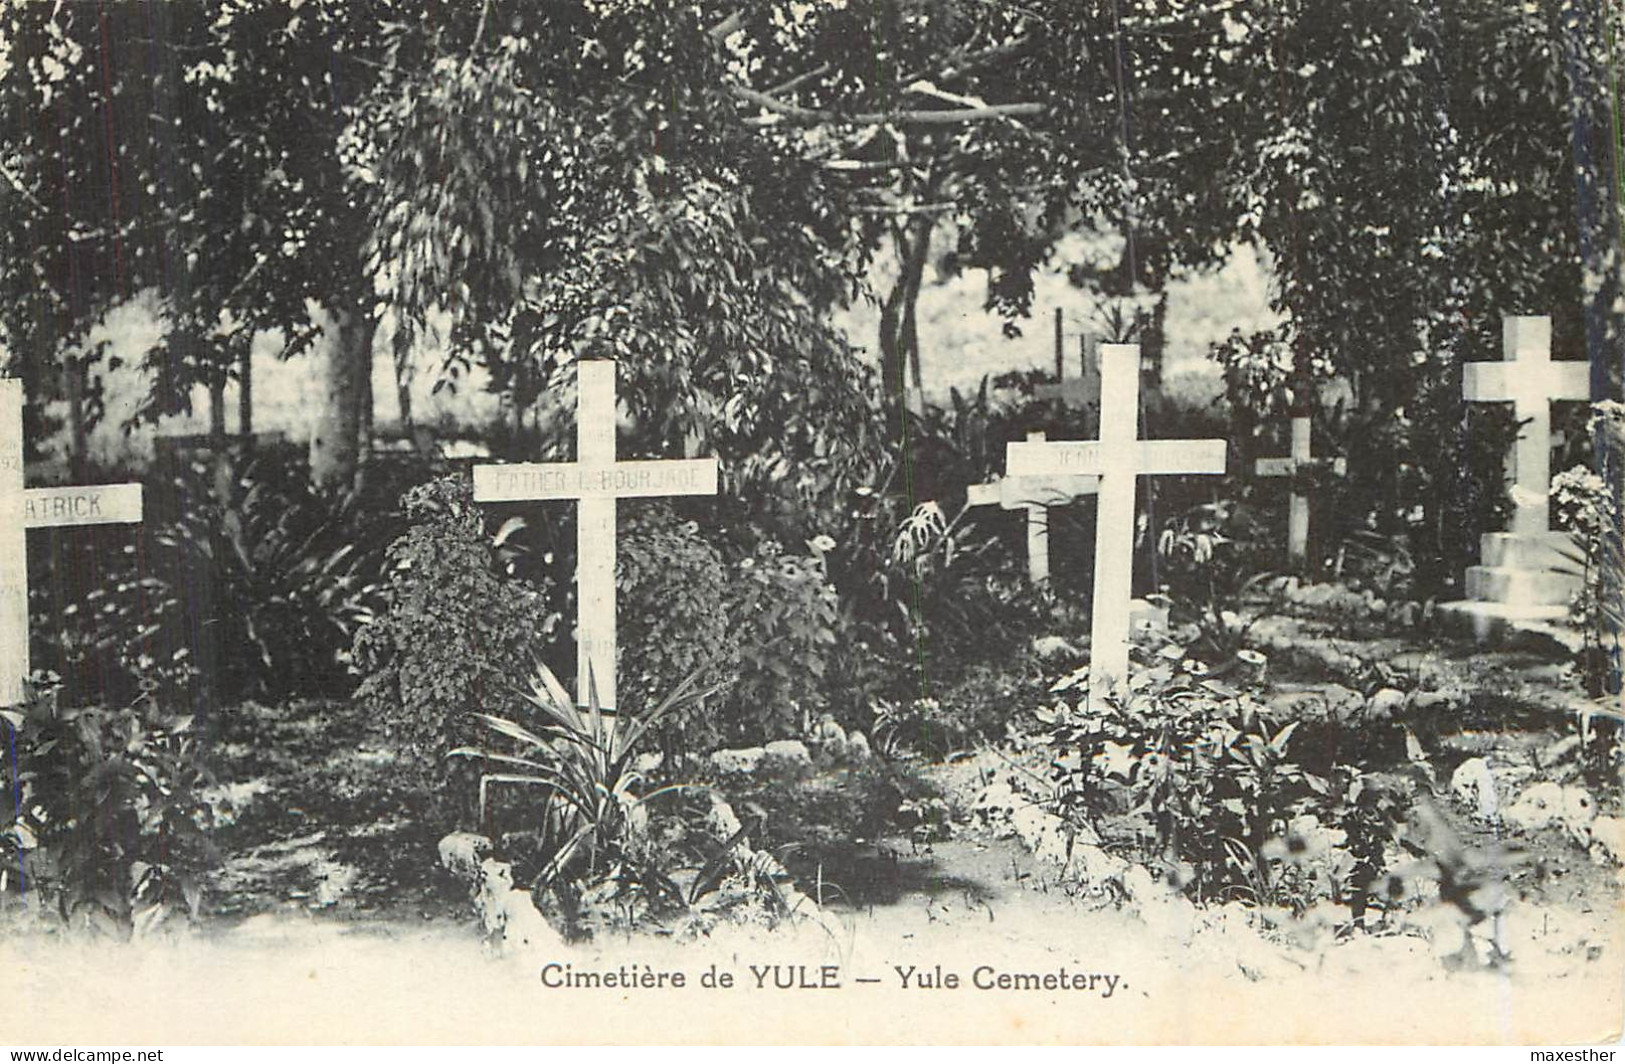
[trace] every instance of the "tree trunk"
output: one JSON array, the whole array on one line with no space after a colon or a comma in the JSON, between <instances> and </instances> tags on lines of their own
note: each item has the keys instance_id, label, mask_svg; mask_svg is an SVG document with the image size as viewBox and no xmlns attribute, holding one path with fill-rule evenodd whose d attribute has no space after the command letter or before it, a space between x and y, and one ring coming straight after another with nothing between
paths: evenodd
<instances>
[{"instance_id":1,"label":"tree trunk","mask_svg":"<svg viewBox=\"0 0 1625 1064\"><path fill-rule=\"evenodd\" d=\"M85 373L83 360L76 356L69 356L66 366L66 386L70 435L69 466L74 481L82 481L86 472L88 453L88 433L84 405L84 379Z\"/></svg>"},{"instance_id":2,"label":"tree trunk","mask_svg":"<svg viewBox=\"0 0 1625 1064\"><path fill-rule=\"evenodd\" d=\"M904 396L907 386L907 377L912 372L914 387L923 391L917 327L917 302L923 279L924 268L929 255L933 223L929 217L921 217L897 229L895 236L900 262L900 273L882 309L879 330L879 344L882 357L883 385L888 396Z\"/></svg>"},{"instance_id":3,"label":"tree trunk","mask_svg":"<svg viewBox=\"0 0 1625 1064\"><path fill-rule=\"evenodd\" d=\"M370 431L370 375L374 323L371 315L355 307L329 312L330 320L324 331L327 335L324 402L310 441L310 466L313 479L319 486L352 489L357 485L362 458L363 433Z\"/></svg>"}]
</instances>

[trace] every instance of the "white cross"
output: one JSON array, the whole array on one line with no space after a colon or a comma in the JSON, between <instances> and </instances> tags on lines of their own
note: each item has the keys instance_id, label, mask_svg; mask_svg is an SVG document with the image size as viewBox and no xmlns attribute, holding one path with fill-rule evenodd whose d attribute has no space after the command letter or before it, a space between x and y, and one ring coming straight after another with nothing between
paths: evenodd
<instances>
[{"instance_id":1,"label":"white cross","mask_svg":"<svg viewBox=\"0 0 1625 1064\"><path fill-rule=\"evenodd\" d=\"M1099 477L1091 636L1090 697L1108 695L1114 682L1127 679L1131 610L1131 576L1137 478L1143 475L1186 474L1221 474L1225 471L1226 445L1224 440L1141 440L1137 436L1140 352L1139 345L1101 345L1101 439L1091 442L1010 443L1007 448L1007 470L1011 476L1094 473Z\"/></svg>"},{"instance_id":2,"label":"white cross","mask_svg":"<svg viewBox=\"0 0 1625 1064\"><path fill-rule=\"evenodd\" d=\"M1464 367L1464 398L1470 402L1513 402L1515 419L1524 426L1506 462L1514 510L1510 532L1544 534L1550 530L1549 508L1551 432L1551 402L1559 400L1585 400L1589 398L1589 366L1586 361L1551 361L1551 319L1543 317L1508 317L1503 320L1503 362L1467 363Z\"/></svg>"},{"instance_id":3,"label":"white cross","mask_svg":"<svg viewBox=\"0 0 1625 1064\"><path fill-rule=\"evenodd\" d=\"M1027 547L1030 582L1036 587L1047 583L1050 577L1049 530L1049 507L1068 504L1097 490L1097 478L1090 475L1049 474L1019 478L1006 476L984 484L972 485L967 488L967 507L997 504L1004 510L1022 510L1026 511ZM1044 442L1046 437L1043 431L1027 433L1028 442Z\"/></svg>"},{"instance_id":4,"label":"white cross","mask_svg":"<svg viewBox=\"0 0 1625 1064\"><path fill-rule=\"evenodd\" d=\"M18 519L0 524L0 614L0 705L15 705L23 701L24 683L30 672L26 528L136 523L142 520L142 486L138 483L27 489L24 485L24 457L22 419L25 396L21 380L0 378L0 513L13 513Z\"/></svg>"},{"instance_id":5,"label":"white cross","mask_svg":"<svg viewBox=\"0 0 1625 1064\"><path fill-rule=\"evenodd\" d=\"M1291 477L1301 468L1314 463L1311 444L1311 418L1299 415L1292 418L1291 425L1292 436L1289 457L1259 458L1255 464L1256 475L1263 477ZM1309 498L1294 486L1290 498L1289 525L1289 554L1294 561L1301 564L1306 559L1309 518ZM1332 467L1340 476L1345 468L1344 458L1335 458Z\"/></svg>"},{"instance_id":6,"label":"white cross","mask_svg":"<svg viewBox=\"0 0 1625 1064\"><path fill-rule=\"evenodd\" d=\"M576 699L585 704L590 687L597 691L601 708L616 709L616 498L717 494L719 468L714 458L617 462L616 429L615 363L611 361L578 362L577 460L566 463L488 465L474 466L474 499L480 503L568 499L578 500L577 540L578 660Z\"/></svg>"}]
</instances>

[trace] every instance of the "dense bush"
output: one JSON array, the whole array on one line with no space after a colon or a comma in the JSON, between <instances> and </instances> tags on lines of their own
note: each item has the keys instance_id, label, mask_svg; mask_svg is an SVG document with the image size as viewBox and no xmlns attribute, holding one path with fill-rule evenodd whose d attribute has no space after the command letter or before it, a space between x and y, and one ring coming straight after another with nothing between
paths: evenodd
<instances>
[{"instance_id":1,"label":"dense bush","mask_svg":"<svg viewBox=\"0 0 1625 1064\"><path fill-rule=\"evenodd\" d=\"M707 686L724 684L733 678L734 638L726 607L725 570L719 550L704 538L695 522L681 519L668 505L656 504L643 507L619 523L616 572L619 655L617 683L621 707L636 711L653 705L687 676L699 673ZM662 729L669 749L710 749L722 735L718 720L725 691L704 702L693 702L668 718Z\"/></svg>"},{"instance_id":2,"label":"dense bush","mask_svg":"<svg viewBox=\"0 0 1625 1064\"><path fill-rule=\"evenodd\" d=\"M737 639L735 650L735 681L727 696L729 720L724 722L727 738L759 741L796 735L827 703L831 655L838 641L839 601L826 573L823 551L835 545L828 540L814 540L809 555L789 554L775 542L765 541L732 569L726 590L729 624Z\"/></svg>"},{"instance_id":3,"label":"dense bush","mask_svg":"<svg viewBox=\"0 0 1625 1064\"><path fill-rule=\"evenodd\" d=\"M466 479L450 475L408 492L402 503L411 527L387 547L388 579L384 594L386 605L375 620L358 628L354 642L354 662L363 679L355 694L356 705L385 721L387 735L399 746L414 777L427 787L443 775L446 752L467 738L469 713L510 711L519 701L518 687L557 628L559 616L549 608L545 590L500 574L494 566L495 551Z\"/></svg>"},{"instance_id":4,"label":"dense bush","mask_svg":"<svg viewBox=\"0 0 1625 1064\"><path fill-rule=\"evenodd\" d=\"M58 552L50 581L41 581L63 605L47 630L59 633L44 657L62 669L74 698L132 699L143 681L156 681L168 694L208 683L214 700L335 692L347 689L347 657L355 629L375 605L383 519L351 498L317 489L300 459L272 451L249 462L222 498L213 471L201 462L175 477L147 484L148 516L142 528L110 558L94 539L75 544L87 557Z\"/></svg>"},{"instance_id":5,"label":"dense bush","mask_svg":"<svg viewBox=\"0 0 1625 1064\"><path fill-rule=\"evenodd\" d=\"M46 899L51 910L74 925L84 924L122 936L152 926L174 910L197 916L201 898L200 877L217 859L208 837L213 815L201 792L213 780L192 733L193 717L167 713L150 693L119 709L59 706L53 678L36 686L21 708L0 711L0 732L15 755L1 775L15 804L15 818L0 835L0 866L11 889Z\"/></svg>"}]
</instances>

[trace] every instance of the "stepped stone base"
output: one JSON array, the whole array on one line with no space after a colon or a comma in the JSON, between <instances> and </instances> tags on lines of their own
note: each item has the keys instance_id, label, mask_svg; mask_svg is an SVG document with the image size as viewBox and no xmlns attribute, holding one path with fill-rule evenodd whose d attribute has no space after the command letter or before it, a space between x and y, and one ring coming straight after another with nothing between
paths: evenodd
<instances>
[{"instance_id":1,"label":"stepped stone base","mask_svg":"<svg viewBox=\"0 0 1625 1064\"><path fill-rule=\"evenodd\" d=\"M1530 533L1488 533L1481 538L1482 565L1470 567L1466 573L1467 600L1441 604L1436 612L1445 629L1484 644L1521 647L1565 655L1580 647L1580 633L1568 625L1569 604L1584 585L1572 537L1564 532Z\"/></svg>"},{"instance_id":2,"label":"stepped stone base","mask_svg":"<svg viewBox=\"0 0 1625 1064\"><path fill-rule=\"evenodd\" d=\"M1530 606L1566 606L1583 587L1581 574L1544 569L1527 569L1503 567L1473 566L1466 571L1466 587L1468 598L1473 601Z\"/></svg>"}]
</instances>

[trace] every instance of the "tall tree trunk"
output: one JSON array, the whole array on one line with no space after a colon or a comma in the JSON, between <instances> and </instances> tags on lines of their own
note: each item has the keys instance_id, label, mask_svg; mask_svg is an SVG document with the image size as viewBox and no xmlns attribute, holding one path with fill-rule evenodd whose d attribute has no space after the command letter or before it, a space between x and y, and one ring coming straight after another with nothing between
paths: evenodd
<instances>
[{"instance_id":1,"label":"tall tree trunk","mask_svg":"<svg viewBox=\"0 0 1625 1064\"><path fill-rule=\"evenodd\" d=\"M891 293L883 305L879 327L883 385L888 396L902 396L906 392L908 375L912 372L914 388L923 389L917 326L917 302L930 249L933 221L929 216L920 216L896 230L895 236L900 262L900 271Z\"/></svg>"},{"instance_id":2,"label":"tall tree trunk","mask_svg":"<svg viewBox=\"0 0 1625 1064\"><path fill-rule=\"evenodd\" d=\"M362 457L363 432L369 430L370 376L374 321L367 311L353 307L330 311L327 332L324 400L310 443L310 463L313 480L322 487L355 488Z\"/></svg>"},{"instance_id":3,"label":"tall tree trunk","mask_svg":"<svg viewBox=\"0 0 1625 1064\"><path fill-rule=\"evenodd\" d=\"M253 331L244 329L244 334L238 340L239 346L239 424L238 429L245 451L252 449L253 435L253 392L252 363Z\"/></svg>"}]
</instances>

